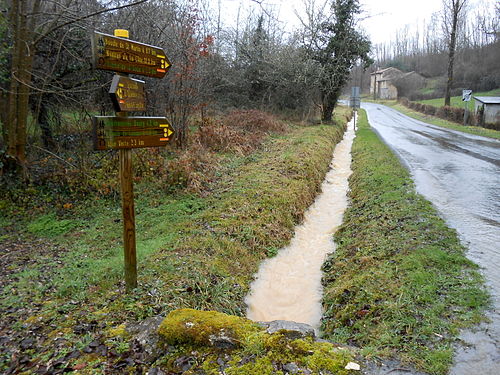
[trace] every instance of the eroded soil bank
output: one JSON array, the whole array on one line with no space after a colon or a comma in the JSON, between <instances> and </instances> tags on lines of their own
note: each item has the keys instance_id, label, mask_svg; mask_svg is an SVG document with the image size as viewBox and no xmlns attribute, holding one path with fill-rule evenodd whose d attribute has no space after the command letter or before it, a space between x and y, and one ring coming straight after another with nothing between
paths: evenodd
<instances>
[{"instance_id":1,"label":"eroded soil bank","mask_svg":"<svg viewBox=\"0 0 500 375\"><path fill-rule=\"evenodd\" d=\"M342 221L343 214L347 206L348 179L351 173L351 146L355 136L353 119L351 120L343 139L335 148L330 170L327 174L321 188L322 192L310 207L305 214L303 223L296 228L294 237L288 246L280 250L276 256L263 262L251 287L251 291L246 300L248 308L246 316L255 321L287 320L308 324L318 329L322 313L322 306L321 267L327 255L336 249L332 236Z\"/></svg>"}]
</instances>

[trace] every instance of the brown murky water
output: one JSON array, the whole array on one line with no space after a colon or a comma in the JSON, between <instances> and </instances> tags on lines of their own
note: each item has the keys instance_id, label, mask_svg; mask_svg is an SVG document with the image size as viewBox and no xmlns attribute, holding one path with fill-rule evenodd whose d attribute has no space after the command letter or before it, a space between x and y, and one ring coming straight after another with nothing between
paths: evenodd
<instances>
[{"instance_id":1,"label":"brown murky water","mask_svg":"<svg viewBox=\"0 0 500 375\"><path fill-rule=\"evenodd\" d=\"M322 192L305 213L304 222L296 228L294 237L289 246L280 250L276 256L263 262L251 287L251 291L246 299L247 307L247 316L254 321L286 320L309 324L315 328L319 328L322 311L321 303L322 297L322 291L321 280L322 276L321 267L329 253L335 250L335 246L332 236L342 222L343 214L347 206L348 177L351 173L351 147L355 134L353 121L351 121L342 141L335 148L331 165L331 169L327 174L322 186Z\"/></svg>"}]
</instances>

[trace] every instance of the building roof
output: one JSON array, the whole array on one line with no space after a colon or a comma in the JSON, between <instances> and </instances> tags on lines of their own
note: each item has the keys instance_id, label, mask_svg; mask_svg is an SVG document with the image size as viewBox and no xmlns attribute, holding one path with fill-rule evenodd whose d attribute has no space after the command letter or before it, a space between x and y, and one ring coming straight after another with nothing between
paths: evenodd
<instances>
[{"instance_id":1,"label":"building roof","mask_svg":"<svg viewBox=\"0 0 500 375\"><path fill-rule=\"evenodd\" d=\"M381 77L377 78L377 82L381 82L394 80L400 78L404 73L398 69L393 67L388 67L390 68L383 69L371 74L374 75L375 73L375 77L379 76Z\"/></svg>"},{"instance_id":2,"label":"building roof","mask_svg":"<svg viewBox=\"0 0 500 375\"><path fill-rule=\"evenodd\" d=\"M398 72L401 73L403 73L398 69L393 67L390 67L386 68L376 71L372 73L371 74L371 75L378 74L382 74L388 71L389 71L393 70Z\"/></svg>"},{"instance_id":3,"label":"building roof","mask_svg":"<svg viewBox=\"0 0 500 375\"><path fill-rule=\"evenodd\" d=\"M486 97L482 96L482 97L473 96L474 99L484 104L500 104L500 97Z\"/></svg>"}]
</instances>

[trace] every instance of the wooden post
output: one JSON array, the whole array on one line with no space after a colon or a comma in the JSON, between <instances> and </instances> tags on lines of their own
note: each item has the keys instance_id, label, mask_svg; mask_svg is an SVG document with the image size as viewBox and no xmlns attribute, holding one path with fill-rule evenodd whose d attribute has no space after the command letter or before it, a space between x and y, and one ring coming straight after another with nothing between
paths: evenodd
<instances>
[{"instance_id":1,"label":"wooden post","mask_svg":"<svg viewBox=\"0 0 500 375\"><path fill-rule=\"evenodd\" d=\"M119 149L119 159L120 167L119 169L121 188L123 227L124 264L124 273L127 293L137 287L137 267L136 244L135 219L135 213L133 187L133 176L132 153L132 149ZM118 29L114 31L114 35L119 37L128 38L129 35L127 30ZM129 113L123 112L117 112L116 115L122 117L127 117Z\"/></svg>"},{"instance_id":2,"label":"wooden post","mask_svg":"<svg viewBox=\"0 0 500 375\"><path fill-rule=\"evenodd\" d=\"M134 205L133 182L132 153L132 149L120 149L119 152L121 192L122 204L123 226L124 258L124 269L126 286L127 292L137 287L137 266L135 228L135 210Z\"/></svg>"},{"instance_id":3,"label":"wooden post","mask_svg":"<svg viewBox=\"0 0 500 375\"><path fill-rule=\"evenodd\" d=\"M467 124L468 119L469 115L469 106L468 101L464 101L464 126L468 125Z\"/></svg>"},{"instance_id":4,"label":"wooden post","mask_svg":"<svg viewBox=\"0 0 500 375\"><path fill-rule=\"evenodd\" d=\"M113 99L116 112L116 116L93 116L92 120L93 126L94 150L119 149L119 174L121 189L123 225L124 273L127 293L137 287L137 263L133 182L132 149L146 147L162 147L170 140L174 130L165 117L128 117L128 112L143 111L146 107L144 92L144 82L139 80L115 78L109 92ZM127 30L118 29L114 31L114 36L97 32L93 32L92 43L93 62L96 69L109 70L126 77L130 73L163 79L171 65L162 48L128 40L129 34ZM133 51L138 59L128 59L129 51ZM148 66L136 62L141 60L148 61Z\"/></svg>"}]
</instances>

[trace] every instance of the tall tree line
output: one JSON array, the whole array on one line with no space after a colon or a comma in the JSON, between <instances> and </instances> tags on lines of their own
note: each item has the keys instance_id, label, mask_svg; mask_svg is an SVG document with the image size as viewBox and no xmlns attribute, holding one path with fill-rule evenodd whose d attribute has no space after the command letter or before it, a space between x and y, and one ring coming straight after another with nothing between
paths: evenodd
<instances>
[{"instance_id":1,"label":"tall tree line","mask_svg":"<svg viewBox=\"0 0 500 375\"><path fill-rule=\"evenodd\" d=\"M372 50L376 63L370 70L372 71L381 67L393 66L404 71L415 71L428 78L432 78L438 81L438 87L434 95L440 95L445 98L447 92L456 94L459 89L466 88L481 91L489 90L500 87L500 25L500 4L491 4L477 3L474 9L469 1L444 0L443 5L443 10L433 14L419 24L413 25L408 25L397 32L393 40L389 42L375 45ZM451 61L453 69L449 69Z\"/></svg>"},{"instance_id":2,"label":"tall tree line","mask_svg":"<svg viewBox=\"0 0 500 375\"><path fill-rule=\"evenodd\" d=\"M316 108L322 111L322 119L329 121L342 87L348 78L350 70L357 61L369 64L370 42L357 29L357 18L360 12L359 0L328 0L318 10L313 0L309 0L309 10L317 16L303 20L303 27L292 34L286 33L274 10L263 1L257 11L248 14L238 13L238 21L234 27L225 27L221 21L221 3L215 11L208 0L82 0L0 0L0 66L1 110L0 170L13 172L19 176L29 177L29 158L27 154L28 122L32 121L39 129L41 147L52 152L57 151L57 126L64 111L111 112L107 95L111 73L92 70L90 41L93 30L111 33L116 27L129 29L131 39L163 47L172 63L171 71L164 80L145 79L148 97L148 115L166 115L176 127L176 146L185 147L189 139L190 120L194 114L202 114L211 109L240 108L256 108L305 114Z\"/></svg>"}]
</instances>

